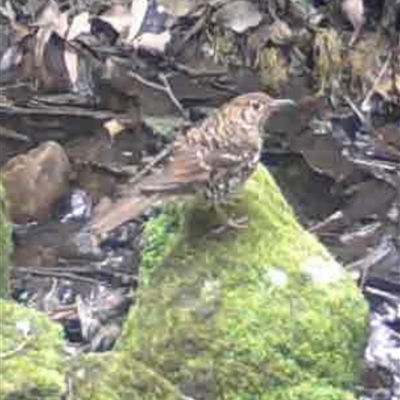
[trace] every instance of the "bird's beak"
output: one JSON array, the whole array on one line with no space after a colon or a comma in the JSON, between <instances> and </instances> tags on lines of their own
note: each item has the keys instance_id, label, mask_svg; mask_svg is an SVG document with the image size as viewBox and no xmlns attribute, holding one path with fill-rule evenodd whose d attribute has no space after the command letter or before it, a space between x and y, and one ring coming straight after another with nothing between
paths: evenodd
<instances>
[{"instance_id":1,"label":"bird's beak","mask_svg":"<svg viewBox=\"0 0 400 400\"><path fill-rule=\"evenodd\" d=\"M272 111L284 109L288 108L297 107L297 103L294 101L290 99L274 99L269 105L269 106Z\"/></svg>"}]
</instances>

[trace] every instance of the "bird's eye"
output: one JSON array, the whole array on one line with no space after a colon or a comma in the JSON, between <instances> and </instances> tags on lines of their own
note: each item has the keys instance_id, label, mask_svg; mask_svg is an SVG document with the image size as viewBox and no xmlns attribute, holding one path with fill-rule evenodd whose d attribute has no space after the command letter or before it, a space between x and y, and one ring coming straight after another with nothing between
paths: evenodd
<instances>
[{"instance_id":1,"label":"bird's eye","mask_svg":"<svg viewBox=\"0 0 400 400\"><path fill-rule=\"evenodd\" d=\"M253 108L253 109L257 111L261 109L261 103L255 100L254 99L251 103L251 105Z\"/></svg>"}]
</instances>

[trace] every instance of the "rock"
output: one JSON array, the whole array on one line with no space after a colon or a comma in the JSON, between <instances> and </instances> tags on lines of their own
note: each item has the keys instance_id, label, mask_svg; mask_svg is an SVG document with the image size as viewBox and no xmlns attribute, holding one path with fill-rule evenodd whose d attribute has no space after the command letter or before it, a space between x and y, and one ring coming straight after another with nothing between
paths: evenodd
<instances>
[{"instance_id":1,"label":"rock","mask_svg":"<svg viewBox=\"0 0 400 400\"><path fill-rule=\"evenodd\" d=\"M197 400L247 399L272 400L355 400L352 390L356 385L365 342L367 305L353 281L314 236L302 229L268 172L261 166L246 186L239 199L225 210L230 215L249 217L249 227L245 230L212 234L218 216L201 203L167 206L164 212L147 223L144 233L145 250L143 255L142 286L138 292L136 305L131 310L116 352L106 360L91 356L76 379L76 399L83 400L155 400L193 398Z\"/></svg>"},{"instance_id":2,"label":"rock","mask_svg":"<svg viewBox=\"0 0 400 400\"><path fill-rule=\"evenodd\" d=\"M0 305L2 321L0 325L0 374L1 378L0 393L0 399L6 399L35 400L33 399L50 400L59 399L66 389L65 377L66 365L63 355L63 342L61 328L52 322L43 314L19 305L13 302L0 299Z\"/></svg>"},{"instance_id":3,"label":"rock","mask_svg":"<svg viewBox=\"0 0 400 400\"><path fill-rule=\"evenodd\" d=\"M36 225L30 225L27 229L23 228L23 233L14 231L15 249L13 256L13 263L15 266L32 267L57 267L60 257L65 257L69 255L73 256L74 254L70 254L69 243L69 239L75 235L81 227L82 223L71 221L67 222L51 221L47 221L44 223Z\"/></svg>"},{"instance_id":4,"label":"rock","mask_svg":"<svg viewBox=\"0 0 400 400\"><path fill-rule=\"evenodd\" d=\"M3 186L0 181L0 299L6 296L8 289L8 278L9 256L11 252L11 229L8 219L7 221L6 211L7 205L5 199Z\"/></svg>"},{"instance_id":5,"label":"rock","mask_svg":"<svg viewBox=\"0 0 400 400\"><path fill-rule=\"evenodd\" d=\"M74 368L73 375L73 392L76 396L77 400L87 399L106 400L142 400L141 394L141 388L152 388L154 394L153 399L172 400L191 400L181 396L178 389L167 380L161 378L150 368L135 359L128 359L122 352L114 351L109 353L83 355L80 359L79 364ZM93 389L92 393L86 392ZM120 384L123 380L126 384Z\"/></svg>"},{"instance_id":6,"label":"rock","mask_svg":"<svg viewBox=\"0 0 400 400\"><path fill-rule=\"evenodd\" d=\"M67 192L70 167L69 161L66 154L61 146L55 142L48 141L25 154L19 155L8 161L1 171L6 191L10 206L10 213L12 221L16 223L26 223L32 221L42 221L48 218L54 205Z\"/></svg>"}]
</instances>

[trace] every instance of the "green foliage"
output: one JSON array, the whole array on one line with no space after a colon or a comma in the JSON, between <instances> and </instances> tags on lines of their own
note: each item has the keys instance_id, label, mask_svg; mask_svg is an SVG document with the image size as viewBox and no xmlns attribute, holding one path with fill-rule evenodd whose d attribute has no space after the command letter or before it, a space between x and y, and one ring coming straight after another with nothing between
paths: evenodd
<instances>
[{"instance_id":1,"label":"green foliage","mask_svg":"<svg viewBox=\"0 0 400 400\"><path fill-rule=\"evenodd\" d=\"M8 289L8 277L9 259L11 251L11 227L7 219L6 214L6 202L5 193L2 185L0 181L0 298L6 297Z\"/></svg>"},{"instance_id":2,"label":"green foliage","mask_svg":"<svg viewBox=\"0 0 400 400\"><path fill-rule=\"evenodd\" d=\"M5 400L59 400L61 395L65 390L65 366L62 358L63 348L63 341L60 327L50 322L45 315L12 302L0 299L1 320L0 329L0 354L1 358L0 367L1 382L0 387L0 399ZM28 332L22 332L28 328Z\"/></svg>"}]
</instances>

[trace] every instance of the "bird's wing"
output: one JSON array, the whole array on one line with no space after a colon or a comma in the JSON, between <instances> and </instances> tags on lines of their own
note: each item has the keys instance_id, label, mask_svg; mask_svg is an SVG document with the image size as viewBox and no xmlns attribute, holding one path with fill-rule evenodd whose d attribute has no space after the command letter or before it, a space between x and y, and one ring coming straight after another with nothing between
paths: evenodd
<instances>
[{"instance_id":1,"label":"bird's wing","mask_svg":"<svg viewBox=\"0 0 400 400\"><path fill-rule=\"evenodd\" d=\"M238 146L234 148L227 131L226 133L221 120L215 116L205 120L200 127L194 127L189 130L186 135L176 141L169 160L158 174L154 174L145 179L140 186L140 191L147 194L156 192L173 193L179 192L186 193L190 192L198 184L207 182L215 171L220 171L235 166L241 158L242 148ZM219 137L211 134L211 132L219 132Z\"/></svg>"},{"instance_id":2,"label":"bird's wing","mask_svg":"<svg viewBox=\"0 0 400 400\"><path fill-rule=\"evenodd\" d=\"M166 192L185 191L193 184L205 182L210 178L210 168L206 163L204 157L204 152L202 148L198 146L189 147L187 146L176 146L169 160L161 171L146 178L144 180L140 186L141 193L162 192Z\"/></svg>"},{"instance_id":3,"label":"bird's wing","mask_svg":"<svg viewBox=\"0 0 400 400\"><path fill-rule=\"evenodd\" d=\"M213 169L228 168L232 167L236 165L240 162L242 158L240 154L236 154L230 151L216 150L218 151L213 151L206 155L206 160L207 164Z\"/></svg>"}]
</instances>

